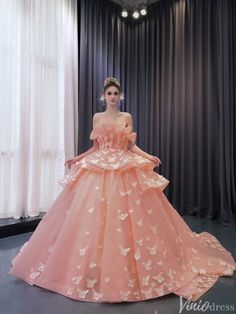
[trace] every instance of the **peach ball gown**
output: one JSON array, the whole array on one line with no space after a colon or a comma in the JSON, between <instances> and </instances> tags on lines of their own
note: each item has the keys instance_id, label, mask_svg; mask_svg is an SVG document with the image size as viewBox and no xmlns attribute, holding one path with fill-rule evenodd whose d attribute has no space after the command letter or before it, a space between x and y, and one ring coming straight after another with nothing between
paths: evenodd
<instances>
[{"instance_id":1,"label":"peach ball gown","mask_svg":"<svg viewBox=\"0 0 236 314\"><path fill-rule=\"evenodd\" d=\"M235 262L230 252L226 250L214 236L206 232L198 234L192 231L170 203L163 192L169 181L154 171L154 163L128 150L129 142L135 142L136 134L119 119L112 123L96 123L89 138L98 142L99 147L96 151L88 155L72 166L67 175L59 181L64 188L48 210L29 240L22 247L12 262L10 273L22 279L30 285L36 285L76 300L95 302L129 302L161 297L170 293L195 301L215 284L220 276L232 276L236 266Z\"/></svg>"}]
</instances>

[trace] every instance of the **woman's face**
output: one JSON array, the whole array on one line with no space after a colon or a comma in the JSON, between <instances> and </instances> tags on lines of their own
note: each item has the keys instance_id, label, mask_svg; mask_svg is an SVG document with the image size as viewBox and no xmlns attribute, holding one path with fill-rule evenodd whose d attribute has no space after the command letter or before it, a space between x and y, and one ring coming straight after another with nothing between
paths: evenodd
<instances>
[{"instance_id":1,"label":"woman's face","mask_svg":"<svg viewBox=\"0 0 236 314\"><path fill-rule=\"evenodd\" d=\"M117 106L117 105L120 100L120 96L119 89L114 86L110 86L110 87L106 89L104 96L106 101L106 104L110 106Z\"/></svg>"}]
</instances>

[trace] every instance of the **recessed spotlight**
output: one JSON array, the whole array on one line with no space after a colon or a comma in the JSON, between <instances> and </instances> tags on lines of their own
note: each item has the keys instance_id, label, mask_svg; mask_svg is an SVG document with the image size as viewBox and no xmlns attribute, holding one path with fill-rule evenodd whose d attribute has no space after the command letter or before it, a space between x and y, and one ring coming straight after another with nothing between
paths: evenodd
<instances>
[{"instance_id":1,"label":"recessed spotlight","mask_svg":"<svg viewBox=\"0 0 236 314\"><path fill-rule=\"evenodd\" d=\"M128 12L126 8L123 8L121 13L122 17L128 17Z\"/></svg>"},{"instance_id":2,"label":"recessed spotlight","mask_svg":"<svg viewBox=\"0 0 236 314\"><path fill-rule=\"evenodd\" d=\"M140 15L138 11L136 10L135 10L132 15L134 17L132 18L138 19Z\"/></svg>"},{"instance_id":3,"label":"recessed spotlight","mask_svg":"<svg viewBox=\"0 0 236 314\"><path fill-rule=\"evenodd\" d=\"M140 11L141 15L144 16L147 14L147 11L145 7L143 7Z\"/></svg>"}]
</instances>

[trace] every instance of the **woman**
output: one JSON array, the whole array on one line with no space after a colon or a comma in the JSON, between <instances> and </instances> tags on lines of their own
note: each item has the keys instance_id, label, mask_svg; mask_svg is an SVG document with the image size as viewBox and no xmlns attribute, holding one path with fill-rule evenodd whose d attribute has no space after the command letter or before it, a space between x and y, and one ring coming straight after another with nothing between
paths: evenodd
<instances>
[{"instance_id":1,"label":"woman","mask_svg":"<svg viewBox=\"0 0 236 314\"><path fill-rule=\"evenodd\" d=\"M15 258L10 273L23 279L31 285L37 285L77 300L96 302L112 302L135 301L155 298L172 293L194 301L211 288L220 276L233 275L236 265L232 256L219 242L215 237L205 231L199 234L191 231L185 222L168 201L163 191L170 181L152 170L161 163L159 158L148 154L135 145L136 135L133 131L132 116L128 113L119 111L118 105L122 95L119 82L113 78L107 78L104 83L103 96L107 106L105 112L95 114L93 118L93 129L90 137L94 146L84 153L65 162L71 171L60 181L64 189L53 203L28 242L24 244Z\"/></svg>"}]
</instances>

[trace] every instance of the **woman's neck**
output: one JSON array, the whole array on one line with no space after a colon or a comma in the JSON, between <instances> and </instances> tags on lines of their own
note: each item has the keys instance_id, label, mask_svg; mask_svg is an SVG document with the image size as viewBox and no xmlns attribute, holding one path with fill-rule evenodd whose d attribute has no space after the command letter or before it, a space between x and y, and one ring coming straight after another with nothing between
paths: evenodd
<instances>
[{"instance_id":1,"label":"woman's neck","mask_svg":"<svg viewBox=\"0 0 236 314\"><path fill-rule=\"evenodd\" d=\"M110 107L108 105L105 111L105 113L112 115L116 115L120 113L120 110L116 107Z\"/></svg>"}]
</instances>

